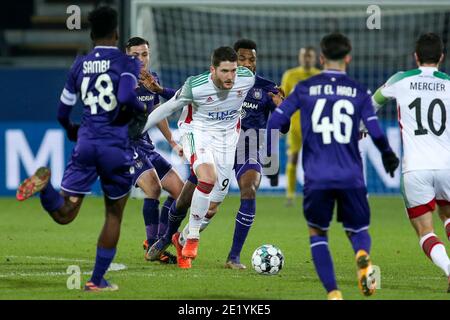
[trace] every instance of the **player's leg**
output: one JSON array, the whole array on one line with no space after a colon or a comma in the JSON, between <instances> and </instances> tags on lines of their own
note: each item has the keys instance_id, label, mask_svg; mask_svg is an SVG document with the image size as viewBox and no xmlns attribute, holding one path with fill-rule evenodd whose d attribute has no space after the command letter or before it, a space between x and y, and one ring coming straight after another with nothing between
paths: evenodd
<instances>
[{"instance_id":1,"label":"player's leg","mask_svg":"<svg viewBox=\"0 0 450 320\"><path fill-rule=\"evenodd\" d=\"M301 147L301 140L300 117L300 113L298 110L291 118L291 123L290 128L287 139L288 145L288 157L286 167L286 176L287 180L286 191L286 205L289 206L293 205L294 200L296 191L297 177L296 178L297 171L298 157Z\"/></svg>"},{"instance_id":2,"label":"player's leg","mask_svg":"<svg viewBox=\"0 0 450 320\"><path fill-rule=\"evenodd\" d=\"M261 165L256 161L250 162L251 159L242 166L239 165L235 166L236 174L240 191L240 207L237 213L233 238L232 245L226 261L225 267L233 269L244 269L247 267L240 262L240 256L243 246L254 220L256 211L256 195L261 179Z\"/></svg>"},{"instance_id":3,"label":"player's leg","mask_svg":"<svg viewBox=\"0 0 450 320\"><path fill-rule=\"evenodd\" d=\"M141 189L145 194L146 198L144 200L143 210L143 214L146 231L147 246L153 245L157 240L158 229L159 221L159 199L161 192L161 183L154 168L145 171L139 176L136 183Z\"/></svg>"},{"instance_id":4,"label":"player's leg","mask_svg":"<svg viewBox=\"0 0 450 320\"><path fill-rule=\"evenodd\" d=\"M117 200L111 199L106 196L104 197L106 213L104 225L98 239L95 266L90 280L86 283L85 290L90 291L114 291L118 289L117 285L110 283L103 278L112 261L116 253L116 249L120 234L121 222L125 206L128 198L128 194Z\"/></svg>"},{"instance_id":5,"label":"player's leg","mask_svg":"<svg viewBox=\"0 0 450 320\"><path fill-rule=\"evenodd\" d=\"M443 270L448 278L449 274L450 260L443 244L434 232L432 214L435 208L436 201L435 198L435 185L439 180L435 178L435 174L430 170L421 170L409 172L403 174L403 188L402 192L410 221L419 238L419 243L422 249L427 256L433 263Z\"/></svg>"},{"instance_id":6,"label":"player's leg","mask_svg":"<svg viewBox=\"0 0 450 320\"><path fill-rule=\"evenodd\" d=\"M328 299L333 300L338 300L342 299L341 293L338 289L334 269L332 257L329 250L327 233L332 217L335 198L333 190L311 190L305 187L304 192L304 215L309 228L310 248L314 265L319 278L327 292Z\"/></svg>"},{"instance_id":7,"label":"player's leg","mask_svg":"<svg viewBox=\"0 0 450 320\"><path fill-rule=\"evenodd\" d=\"M450 202L445 201L447 202L445 203L440 203L438 208L439 216L444 225L444 226L448 240L450 241Z\"/></svg>"},{"instance_id":8,"label":"player's leg","mask_svg":"<svg viewBox=\"0 0 450 320\"><path fill-rule=\"evenodd\" d=\"M374 294L376 287L376 278L375 269L373 269L370 256L371 244L371 239L368 230L370 223L370 210L367 198L367 191L365 187L354 189L345 189L337 190L337 200L338 204L337 213L337 220L343 223L344 228L351 243L354 251L357 268L358 286L363 294L367 296Z\"/></svg>"},{"instance_id":9,"label":"player's leg","mask_svg":"<svg viewBox=\"0 0 450 320\"><path fill-rule=\"evenodd\" d=\"M160 238L164 236L167 230L169 210L175 200L180 195L184 185L182 180L180 176L177 171L175 171L172 167L168 172L161 177L161 182L163 189L167 191L169 195L163 205L163 208L161 209L160 220L159 224L158 237Z\"/></svg>"},{"instance_id":10,"label":"player's leg","mask_svg":"<svg viewBox=\"0 0 450 320\"><path fill-rule=\"evenodd\" d=\"M118 290L117 286L109 283L103 278L116 253L116 249L119 238L123 211L126 204L133 181L132 167L133 163L131 150L108 146L100 146L96 152L97 156L96 161L102 188L104 193L105 209L105 222L99 237L97 245L97 252L94 270L91 279L85 286L85 290L90 291L105 291Z\"/></svg>"},{"instance_id":11,"label":"player's leg","mask_svg":"<svg viewBox=\"0 0 450 320\"><path fill-rule=\"evenodd\" d=\"M450 170L439 170L435 172L435 177L436 179L435 184L436 198L436 202L438 206L438 210L439 216L444 225L444 226L448 240L450 240Z\"/></svg>"}]
</instances>

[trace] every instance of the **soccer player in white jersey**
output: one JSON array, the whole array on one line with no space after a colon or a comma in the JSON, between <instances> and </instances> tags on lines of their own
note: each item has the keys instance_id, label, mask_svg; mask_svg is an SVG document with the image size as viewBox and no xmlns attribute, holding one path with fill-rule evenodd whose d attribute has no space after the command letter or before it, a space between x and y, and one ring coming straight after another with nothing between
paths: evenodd
<instances>
[{"instance_id":1,"label":"soccer player in white jersey","mask_svg":"<svg viewBox=\"0 0 450 320\"><path fill-rule=\"evenodd\" d=\"M237 67L237 55L234 49L230 47L220 47L215 50L212 56L210 70L197 76L189 77L175 96L150 114L144 132L177 110L185 107L179 126L183 133L181 141L184 154L191 165L191 169L197 178L198 183L193 195L189 220L189 234L186 243L183 247L177 246L177 252L178 258L193 259L197 256L200 226L203 218L206 214L211 203L220 204L228 192L230 180L232 176L236 146L239 138L241 106L249 90L254 86L255 78L253 72L244 67Z\"/></svg>"},{"instance_id":2,"label":"soccer player in white jersey","mask_svg":"<svg viewBox=\"0 0 450 320\"><path fill-rule=\"evenodd\" d=\"M450 108L450 77L445 73L438 71L439 64L443 61L443 42L436 34L428 33L421 35L417 41L414 55L418 68L403 72L398 72L376 91L372 98L375 106L379 108L390 99L396 99L398 111L398 118L403 146L402 175L402 191L407 213L412 225L420 239L420 245L427 256L439 267L444 271L449 280L448 292L450 292L450 280L449 273L450 261L445 248L443 244L434 232L432 214L437 203L439 215L445 226L447 235L450 241L450 129L450 117L446 115Z\"/></svg>"}]
</instances>

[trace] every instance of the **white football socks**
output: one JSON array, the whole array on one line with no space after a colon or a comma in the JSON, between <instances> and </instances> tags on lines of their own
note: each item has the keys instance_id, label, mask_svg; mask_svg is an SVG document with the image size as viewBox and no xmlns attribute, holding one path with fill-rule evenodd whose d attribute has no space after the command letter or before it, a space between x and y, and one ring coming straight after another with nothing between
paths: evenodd
<instances>
[{"instance_id":1,"label":"white football socks","mask_svg":"<svg viewBox=\"0 0 450 320\"><path fill-rule=\"evenodd\" d=\"M194 192L191 204L189 224L189 233L187 236L188 239L199 239L200 235L200 230L202 223L203 219L207 213L210 203L210 195L201 191L197 187Z\"/></svg>"},{"instance_id":2,"label":"white football socks","mask_svg":"<svg viewBox=\"0 0 450 320\"><path fill-rule=\"evenodd\" d=\"M426 252L424 253L428 254L433 263L443 270L448 278L449 274L450 260L448 256L444 245L442 244L434 233L428 233L420 239L420 246L426 251L427 249L423 247L427 240L432 241L435 243L431 248L431 249L428 253Z\"/></svg>"}]
</instances>

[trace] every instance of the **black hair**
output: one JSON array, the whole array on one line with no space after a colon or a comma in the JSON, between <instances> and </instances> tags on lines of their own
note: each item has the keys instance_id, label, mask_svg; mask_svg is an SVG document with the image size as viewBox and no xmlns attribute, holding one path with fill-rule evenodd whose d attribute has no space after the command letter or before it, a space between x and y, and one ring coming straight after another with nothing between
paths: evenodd
<instances>
[{"instance_id":1,"label":"black hair","mask_svg":"<svg viewBox=\"0 0 450 320\"><path fill-rule=\"evenodd\" d=\"M149 42L145 39L140 37L133 37L129 39L126 44L126 48L129 49L133 46L138 46L146 44L148 46L149 46Z\"/></svg>"},{"instance_id":2,"label":"black hair","mask_svg":"<svg viewBox=\"0 0 450 320\"><path fill-rule=\"evenodd\" d=\"M214 50L212 57L211 62L214 67L218 67L219 66L221 62L225 61L236 62L238 59L236 51L231 47L227 46L223 46L225 47L220 47Z\"/></svg>"},{"instance_id":3,"label":"black hair","mask_svg":"<svg viewBox=\"0 0 450 320\"><path fill-rule=\"evenodd\" d=\"M240 39L235 42L233 47L236 52L240 49L244 49L257 50L257 46L255 42L253 40L247 39Z\"/></svg>"},{"instance_id":4,"label":"black hair","mask_svg":"<svg viewBox=\"0 0 450 320\"><path fill-rule=\"evenodd\" d=\"M332 33L323 37L320 43L321 50L326 59L333 60L340 60L344 58L348 54L349 54L352 49L351 43L349 39L344 35L340 33Z\"/></svg>"},{"instance_id":5,"label":"black hair","mask_svg":"<svg viewBox=\"0 0 450 320\"><path fill-rule=\"evenodd\" d=\"M118 24L118 15L116 10L110 7L102 6L97 8L90 12L88 16L88 20L90 24L91 32L91 36L92 40L96 40L101 39L108 38L112 37L117 30Z\"/></svg>"},{"instance_id":6,"label":"black hair","mask_svg":"<svg viewBox=\"0 0 450 320\"><path fill-rule=\"evenodd\" d=\"M420 64L427 63L438 63L444 50L444 46L442 40L437 34L433 33L425 33L420 36L416 42L415 51L417 55Z\"/></svg>"}]
</instances>

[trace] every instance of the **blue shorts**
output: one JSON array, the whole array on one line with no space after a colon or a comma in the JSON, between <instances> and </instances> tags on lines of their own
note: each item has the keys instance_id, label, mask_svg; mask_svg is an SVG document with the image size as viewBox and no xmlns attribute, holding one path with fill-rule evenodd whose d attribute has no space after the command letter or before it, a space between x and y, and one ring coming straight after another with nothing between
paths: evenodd
<instances>
[{"instance_id":1,"label":"blue shorts","mask_svg":"<svg viewBox=\"0 0 450 320\"><path fill-rule=\"evenodd\" d=\"M100 176L101 186L103 191L106 196L111 199L118 199L128 194L132 186L133 172L132 149L113 146L98 145L84 141L78 141L72 152L71 158L65 170L60 188L68 194L77 196L82 195L89 194L94 183Z\"/></svg>"},{"instance_id":2,"label":"blue shorts","mask_svg":"<svg viewBox=\"0 0 450 320\"><path fill-rule=\"evenodd\" d=\"M260 162L260 157L258 148L253 149L249 148L248 145L240 147L239 143L236 150L234 167L236 180L239 181L241 176L246 172L250 170L254 170L261 174L262 166Z\"/></svg>"},{"instance_id":3,"label":"blue shorts","mask_svg":"<svg viewBox=\"0 0 450 320\"><path fill-rule=\"evenodd\" d=\"M304 189L304 196L303 205L305 218L309 226L323 230L327 230L332 219L335 201L337 204L337 221L342 223L346 231L357 232L368 229L370 222L370 211L368 203L366 187L363 188L349 189Z\"/></svg>"},{"instance_id":4,"label":"blue shorts","mask_svg":"<svg viewBox=\"0 0 450 320\"><path fill-rule=\"evenodd\" d=\"M137 146L133 147L134 153L133 160L134 158L134 163L135 173L133 179L133 186L135 186L141 175L148 170L155 169L158 176L161 181L172 168L172 165L166 160L157 152L154 150L150 150L147 148L142 148Z\"/></svg>"}]
</instances>

